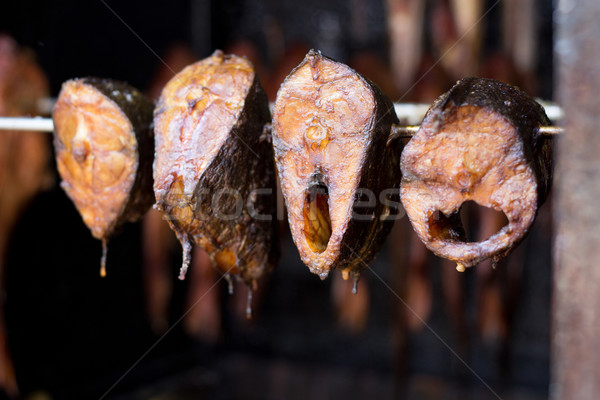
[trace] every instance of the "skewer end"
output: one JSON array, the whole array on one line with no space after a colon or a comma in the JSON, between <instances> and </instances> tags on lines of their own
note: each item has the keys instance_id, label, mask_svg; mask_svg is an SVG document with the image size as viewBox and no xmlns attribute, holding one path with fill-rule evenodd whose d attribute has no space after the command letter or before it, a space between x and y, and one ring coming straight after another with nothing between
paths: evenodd
<instances>
[{"instance_id":1,"label":"skewer end","mask_svg":"<svg viewBox=\"0 0 600 400\"><path fill-rule=\"evenodd\" d=\"M564 134L564 128L557 126L540 126L538 129L539 133L545 136L552 136Z\"/></svg>"}]
</instances>

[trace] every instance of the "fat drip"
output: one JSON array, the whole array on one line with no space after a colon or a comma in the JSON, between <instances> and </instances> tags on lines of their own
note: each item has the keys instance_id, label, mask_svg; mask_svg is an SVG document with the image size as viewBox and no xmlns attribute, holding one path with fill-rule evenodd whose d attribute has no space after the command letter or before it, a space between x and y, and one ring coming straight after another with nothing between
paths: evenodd
<instances>
[{"instance_id":1,"label":"fat drip","mask_svg":"<svg viewBox=\"0 0 600 400\"><path fill-rule=\"evenodd\" d=\"M465 78L437 100L426 114L419 130L406 146L401 159L402 178L401 193L402 202L415 231L428 248L438 255L457 262L457 269L461 271L489 258L494 262L508 254L524 238L549 190L552 176L552 141L539 134L539 127L550 123L543 109L537 102L519 89L491 79ZM467 242L459 215L462 205L469 200L482 206L503 212L509 223L488 239L478 242Z\"/></svg>"},{"instance_id":2,"label":"fat drip","mask_svg":"<svg viewBox=\"0 0 600 400\"><path fill-rule=\"evenodd\" d=\"M332 269L339 268L345 278L351 276L357 279L361 270L368 266L390 229L397 210L392 201L400 180L398 166L401 143L396 141L387 146L392 124L397 122L392 103L375 85L347 66L325 57L319 52L311 50L300 65L293 70L281 86L275 103L273 119L273 142L277 167L288 212L288 218L293 238L303 261L313 273L325 278ZM371 207L355 209L356 205L364 203L363 197L368 194L375 197Z\"/></svg>"},{"instance_id":3,"label":"fat drip","mask_svg":"<svg viewBox=\"0 0 600 400\"><path fill-rule=\"evenodd\" d=\"M102 241L101 275L106 275L107 242L120 226L128 221L136 221L146 212L153 202L152 187L153 137L152 128L152 102L128 84L107 79L84 78L66 81L63 85L53 112L53 118L55 127L54 142L58 170L62 179L61 186L74 203L82 218L94 237Z\"/></svg>"},{"instance_id":4,"label":"fat drip","mask_svg":"<svg viewBox=\"0 0 600 400\"><path fill-rule=\"evenodd\" d=\"M170 80L162 92L155 110L155 140L154 188L158 209L163 212L182 245L184 253L180 279L184 278L189 265L192 242L206 250L215 265L227 277L235 275L251 286L273 267L276 260L275 217L274 195L275 181L272 147L269 142L261 139L264 126L270 119L267 99L256 77L253 67L247 59L217 51L213 55L187 67Z\"/></svg>"}]
</instances>

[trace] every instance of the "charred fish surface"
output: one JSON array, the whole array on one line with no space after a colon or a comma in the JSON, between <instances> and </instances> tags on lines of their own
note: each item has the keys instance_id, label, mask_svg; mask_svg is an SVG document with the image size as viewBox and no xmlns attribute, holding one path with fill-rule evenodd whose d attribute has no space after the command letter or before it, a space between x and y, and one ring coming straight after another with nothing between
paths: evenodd
<instances>
[{"instance_id":1,"label":"charred fish surface","mask_svg":"<svg viewBox=\"0 0 600 400\"><path fill-rule=\"evenodd\" d=\"M262 138L263 129L270 119L267 99L258 81L252 64L245 58L216 51L213 55L187 67L175 76L163 89L155 111L155 140L154 188L158 209L162 211L182 244L184 251L184 261L179 278L184 279L189 262L192 241L206 250L220 270L225 274L238 276L249 285L253 285L276 261L275 177L272 145Z\"/></svg>"},{"instance_id":2,"label":"charred fish surface","mask_svg":"<svg viewBox=\"0 0 600 400\"><path fill-rule=\"evenodd\" d=\"M273 121L273 142L278 172L287 208L289 223L294 241L304 262L312 272L324 279L333 268L339 268L346 279L350 275L357 279L360 273L374 257L393 223L393 217L398 211L392 199L397 195L400 178L398 167L401 145L400 141L387 145L391 127L397 120L391 101L373 84L349 67L323 56L312 49L299 66L292 71L281 86L275 103Z\"/></svg>"},{"instance_id":3,"label":"charred fish surface","mask_svg":"<svg viewBox=\"0 0 600 400\"><path fill-rule=\"evenodd\" d=\"M54 140L58 170L62 179L61 185L76 207L94 237L102 240L106 250L106 242L119 226L128 221L134 221L144 214L154 202L152 190L153 139L152 124L153 103L134 88L123 82L97 78L83 78L66 81L63 85L53 112L55 129Z\"/></svg>"},{"instance_id":4,"label":"charred fish surface","mask_svg":"<svg viewBox=\"0 0 600 400\"><path fill-rule=\"evenodd\" d=\"M415 231L428 248L438 256L457 261L459 270L472 266L488 258L496 260L507 255L525 236L550 188L552 177L552 140L543 137L539 130L540 126L548 125L549 121L542 107L525 93L514 87L491 79L465 78L435 101L424 118L420 128L406 146L401 159L402 180L401 189L402 202ZM486 240L466 243L459 215L461 206L468 201L473 201L482 206L503 212L509 223Z\"/></svg>"}]
</instances>

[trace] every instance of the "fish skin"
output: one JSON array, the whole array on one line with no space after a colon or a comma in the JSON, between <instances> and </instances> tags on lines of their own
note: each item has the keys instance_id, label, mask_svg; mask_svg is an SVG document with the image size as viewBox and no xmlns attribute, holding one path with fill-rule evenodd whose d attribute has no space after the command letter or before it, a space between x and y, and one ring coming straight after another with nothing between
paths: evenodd
<instances>
[{"instance_id":1,"label":"fish skin","mask_svg":"<svg viewBox=\"0 0 600 400\"><path fill-rule=\"evenodd\" d=\"M67 80L63 85L53 115L56 128L54 139L58 168L63 180L61 184L75 204L82 216L89 212L93 213L93 218L83 218L95 238L108 240L124 223L137 221L151 206L154 202L152 190L152 164L154 159L152 120L153 104L149 99L136 89L124 82L94 77ZM103 192L108 191L119 194L121 201L117 203L98 201L97 194L90 193L93 189L80 179L94 180L94 175L101 172L95 169L86 170L74 142L63 139L64 130L69 129L62 121L63 116L67 118L92 112L98 119L103 117L102 110L94 108L94 104L86 103L78 103L79 92L97 97L104 107L112 108L118 117L127 122L127 127L121 127L121 131L127 134L129 138L119 138L120 150L108 150L100 145L101 138L95 132L107 129L107 125L95 126L86 132L91 157L102 157L110 153L122 156L130 168L127 172L131 174L125 181L112 181L121 187L110 186L101 188ZM66 162L74 163L66 158L70 154L81 168L80 173L70 174ZM110 161L102 167L108 170Z\"/></svg>"},{"instance_id":2,"label":"fish skin","mask_svg":"<svg viewBox=\"0 0 600 400\"><path fill-rule=\"evenodd\" d=\"M349 67L324 56L311 49L302 62L288 76L278 92L273 118L273 144L278 173L288 212L288 218L293 238L302 259L312 272L324 279L335 268L340 269L346 279L351 276L356 279L372 260L389 232L398 209L378 200L380 195L386 189L397 190L400 182L399 159L402 148L400 140L387 145L392 125L398 122L392 103L376 86ZM307 239L303 214L305 193L316 175L321 176L328 191L329 210L331 223L331 235L324 252L313 251ZM376 198L376 204L362 220L353 217L353 209L361 202L359 188L371 190Z\"/></svg>"},{"instance_id":3,"label":"fish skin","mask_svg":"<svg viewBox=\"0 0 600 400\"><path fill-rule=\"evenodd\" d=\"M550 124L543 108L532 98L517 88L492 79L478 78L465 78L435 101L424 118L419 130L406 146L401 159L402 178L401 191L402 202L415 231L426 246L437 255L457 262L460 269L473 266L488 258L495 261L507 255L522 241L532 224L539 208L546 198L552 182L552 141L540 134L538 127ZM478 242L466 242L459 214L462 203L472 200L483 206L504 212L509 222L506 226L486 240Z\"/></svg>"},{"instance_id":4,"label":"fish skin","mask_svg":"<svg viewBox=\"0 0 600 400\"><path fill-rule=\"evenodd\" d=\"M158 209L163 212L185 249L192 242L206 250L216 267L224 274L236 276L251 287L275 265L278 253L275 211L275 175L271 143L262 139L263 128L271 120L267 99L249 61L244 58L216 51L213 55L187 67L173 78L163 90L155 112L156 140L155 182L154 187ZM184 264L179 278L184 278L186 268ZM270 194L261 194L260 189L270 190Z\"/></svg>"}]
</instances>

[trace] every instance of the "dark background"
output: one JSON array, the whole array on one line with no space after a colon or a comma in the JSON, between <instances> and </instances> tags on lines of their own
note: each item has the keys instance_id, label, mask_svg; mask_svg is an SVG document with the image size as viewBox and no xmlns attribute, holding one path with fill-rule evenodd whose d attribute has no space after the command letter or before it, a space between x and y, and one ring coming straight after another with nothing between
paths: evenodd
<instances>
[{"instance_id":1,"label":"dark background","mask_svg":"<svg viewBox=\"0 0 600 400\"><path fill-rule=\"evenodd\" d=\"M335 323L330 297L331 279L321 281L303 266L284 226L282 230L282 258L265 291L264 301L255 320L247 325L234 317L225 283L221 281L223 330L219 341L213 344L187 336L176 323L185 311L183 301L188 283L176 280L181 255L174 247L171 266L174 285L169 333L163 337L153 333L147 320L143 300L140 224L129 224L110 244L109 275L104 280L97 277L101 243L93 239L59 186L35 198L15 231L7 264L5 306L10 348L14 359L18 382L24 397L39 390L55 399L99 398L109 391L106 398L304 399L495 398L478 376L503 398L538 399L547 397L549 376L550 238L551 226L548 203L543 208L530 236L520 247L524 263L520 296L511 319L509 345L484 346L473 337L468 348L453 354L441 340L456 349L452 323L443 306L437 260L432 257L431 279L434 290L434 307L427 322L434 331L406 332L398 316L404 304L375 276L365 273L370 287L369 321L363 333L351 334ZM284 50L300 42L347 63L355 53L367 49L388 63L385 5L381 0L366 2L367 33L358 40L352 32L350 1L255 1L129 1L81 1L4 1L0 15L0 29L34 51L51 84L52 95L56 97L62 82L70 78L91 75L124 80L141 89L147 89L162 66L155 53L162 57L175 42L188 45L200 59L218 48L226 48L243 37L253 43L267 72L277 67L272 50L272 26L277 27ZM552 2L539 1L539 61L535 73L541 98L552 98ZM396 281L404 265L390 255L389 242L374 263L373 270L394 288L402 286ZM499 48L500 13L498 7L486 17L483 52L489 55ZM470 270L465 273L465 311L473 329L475 274ZM397 229L409 231L407 220L402 219ZM429 46L430 29L425 28L425 46Z\"/></svg>"}]
</instances>

